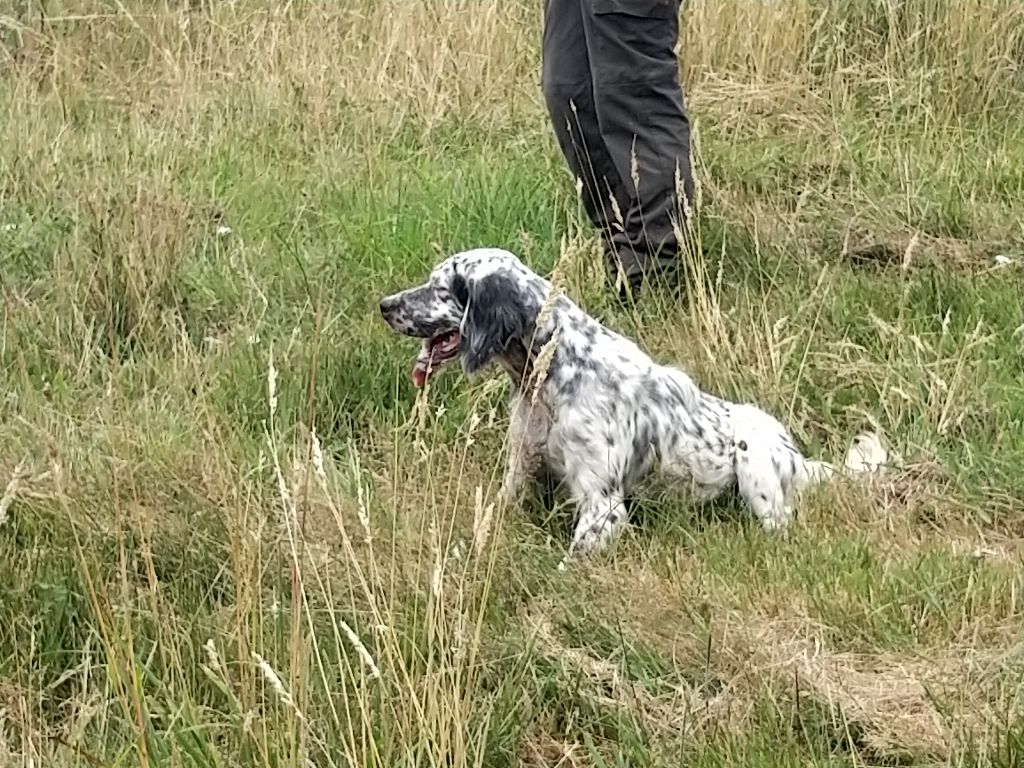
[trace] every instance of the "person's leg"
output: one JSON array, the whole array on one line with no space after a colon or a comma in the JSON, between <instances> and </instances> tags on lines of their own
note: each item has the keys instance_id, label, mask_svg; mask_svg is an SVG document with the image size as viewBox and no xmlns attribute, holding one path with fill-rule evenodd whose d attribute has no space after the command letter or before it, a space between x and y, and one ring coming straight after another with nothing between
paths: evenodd
<instances>
[{"instance_id":1,"label":"person's leg","mask_svg":"<svg viewBox=\"0 0 1024 768\"><path fill-rule=\"evenodd\" d=\"M678 268L681 248L673 224L686 235L685 217L694 203L689 125L675 51L679 30L679 0L583 0L587 12L584 17L593 82L594 101L602 138L626 186L629 202L623 212L626 226L612 235L616 254L625 277L632 282L647 272L672 273Z\"/></svg>"},{"instance_id":2,"label":"person's leg","mask_svg":"<svg viewBox=\"0 0 1024 768\"><path fill-rule=\"evenodd\" d=\"M586 214L602 234L607 249L613 250L613 232L621 229L629 202L629 196L618 169L608 152L601 134L594 102L592 77L583 17L585 7L589 12L589 0L545 0L542 54L542 87L547 108L559 147L572 173L582 184L581 195Z\"/></svg>"}]
</instances>

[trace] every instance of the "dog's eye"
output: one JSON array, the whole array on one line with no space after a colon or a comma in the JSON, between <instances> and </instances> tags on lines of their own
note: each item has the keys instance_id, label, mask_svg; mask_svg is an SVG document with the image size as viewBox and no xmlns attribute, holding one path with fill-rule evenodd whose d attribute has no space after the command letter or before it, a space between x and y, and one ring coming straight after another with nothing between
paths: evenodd
<instances>
[{"instance_id":1,"label":"dog's eye","mask_svg":"<svg viewBox=\"0 0 1024 768\"><path fill-rule=\"evenodd\" d=\"M451 286L452 294L460 306L465 307L468 301L468 287L464 278L461 275L455 274L452 280Z\"/></svg>"}]
</instances>

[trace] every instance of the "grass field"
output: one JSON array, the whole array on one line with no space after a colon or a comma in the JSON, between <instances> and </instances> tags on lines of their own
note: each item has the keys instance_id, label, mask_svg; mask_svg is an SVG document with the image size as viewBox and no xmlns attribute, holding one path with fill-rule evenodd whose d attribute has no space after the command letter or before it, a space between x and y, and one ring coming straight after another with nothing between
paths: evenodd
<instances>
[{"instance_id":1,"label":"grass field","mask_svg":"<svg viewBox=\"0 0 1024 768\"><path fill-rule=\"evenodd\" d=\"M539 83L540 0L311 0L292 2L13 1L0 16L0 766L573 766L1020 765L1024 755L1024 386L1024 6L1012 0L688 1L680 50L697 142L703 285L688 301L617 308L606 295L595 242L542 110ZM570 525L567 509L497 506L507 384L496 374L471 383L451 369L418 396L409 376L416 346L390 335L377 314L379 296L422 276L442 255L475 244L511 247L542 273L558 267L585 308L727 397L754 399L781 415L810 453L838 459L855 430L879 430L895 460L873 483L840 483L810 497L789 537L766 537L735 502L699 510L665 482L652 482L632 528L614 551L559 573Z\"/></svg>"}]
</instances>

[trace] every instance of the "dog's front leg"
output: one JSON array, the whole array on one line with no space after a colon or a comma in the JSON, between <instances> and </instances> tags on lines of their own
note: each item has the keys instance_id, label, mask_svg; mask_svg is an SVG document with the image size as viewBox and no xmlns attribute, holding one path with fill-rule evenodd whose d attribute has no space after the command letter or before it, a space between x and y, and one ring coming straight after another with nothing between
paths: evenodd
<instances>
[{"instance_id":1,"label":"dog's front leg","mask_svg":"<svg viewBox=\"0 0 1024 768\"><path fill-rule=\"evenodd\" d=\"M626 511L623 494L618 490L603 491L589 493L580 500L578 521L574 530L569 550L569 557L589 555L605 549L617 536L626 522Z\"/></svg>"},{"instance_id":2,"label":"dog's front leg","mask_svg":"<svg viewBox=\"0 0 1024 768\"><path fill-rule=\"evenodd\" d=\"M506 468L502 490L502 498L507 504L516 502L526 482L536 474L543 460L544 443L547 432L546 412L541 405L530 404L521 394L517 393L512 400L510 423L506 438Z\"/></svg>"}]
</instances>

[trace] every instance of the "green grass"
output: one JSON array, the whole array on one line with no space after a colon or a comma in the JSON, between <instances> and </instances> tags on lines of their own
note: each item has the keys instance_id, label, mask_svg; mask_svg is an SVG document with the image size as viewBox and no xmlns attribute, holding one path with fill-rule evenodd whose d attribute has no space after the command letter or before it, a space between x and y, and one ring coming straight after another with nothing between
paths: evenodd
<instances>
[{"instance_id":1,"label":"green grass","mask_svg":"<svg viewBox=\"0 0 1024 768\"><path fill-rule=\"evenodd\" d=\"M229 766L1018 765L1021 756L1024 406L1024 131L1023 12L1012 2L688 3L682 46L688 97L698 140L704 287L688 305L661 298L624 310L608 299L595 246L543 113L537 84L540 5L367 0L345 4L82 4L69 0L0 12L0 764ZM479 244L512 248L539 271L564 270L570 292L591 312L726 397L755 400L782 416L809 452L837 458L855 430L878 429L900 462L871 485L839 484L809 497L790 536L766 537L735 500L695 509L663 480L653 481L624 540L610 553L558 572L569 531L568 511L537 496L516 511L497 508L507 385L496 374L470 383L452 369L418 394L408 376L415 350L378 320L379 297L422 276L442 255Z\"/></svg>"}]
</instances>

